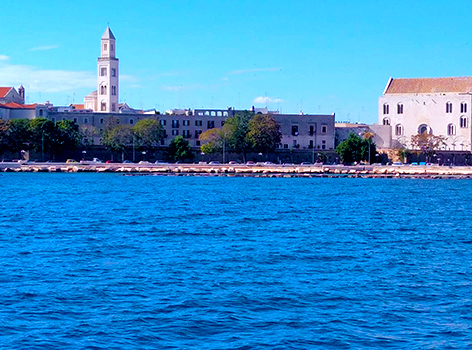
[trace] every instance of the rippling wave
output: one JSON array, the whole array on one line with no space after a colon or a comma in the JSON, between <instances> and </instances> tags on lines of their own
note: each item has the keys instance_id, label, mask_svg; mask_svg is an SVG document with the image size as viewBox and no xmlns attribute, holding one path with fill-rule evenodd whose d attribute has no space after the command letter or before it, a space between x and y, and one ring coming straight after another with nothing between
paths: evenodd
<instances>
[{"instance_id":1,"label":"rippling wave","mask_svg":"<svg viewBox=\"0 0 472 350\"><path fill-rule=\"evenodd\" d=\"M332 179L326 178L130 177L113 174L6 174L2 177L0 211L1 270L0 349L233 349L392 348L399 349L472 348L472 281L470 252L472 241L471 205L472 190L469 180Z\"/></svg>"}]
</instances>

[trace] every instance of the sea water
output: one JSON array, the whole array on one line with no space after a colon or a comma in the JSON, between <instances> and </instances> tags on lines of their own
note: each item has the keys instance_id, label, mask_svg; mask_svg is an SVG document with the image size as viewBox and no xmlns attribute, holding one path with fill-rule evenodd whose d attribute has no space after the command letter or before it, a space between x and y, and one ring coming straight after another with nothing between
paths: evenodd
<instances>
[{"instance_id":1,"label":"sea water","mask_svg":"<svg viewBox=\"0 0 472 350\"><path fill-rule=\"evenodd\" d=\"M125 176L114 174L59 174L4 173L0 177L0 349L238 349L393 348L397 349L472 348L472 180L363 179L146 176Z\"/></svg>"}]
</instances>

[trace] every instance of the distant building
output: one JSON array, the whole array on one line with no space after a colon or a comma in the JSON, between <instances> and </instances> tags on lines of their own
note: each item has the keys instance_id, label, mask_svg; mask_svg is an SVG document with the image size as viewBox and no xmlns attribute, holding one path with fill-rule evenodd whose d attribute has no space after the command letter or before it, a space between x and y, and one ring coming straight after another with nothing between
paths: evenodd
<instances>
[{"instance_id":1,"label":"distant building","mask_svg":"<svg viewBox=\"0 0 472 350\"><path fill-rule=\"evenodd\" d=\"M101 38L101 55L97 61L97 89L84 98L84 108L89 109L95 112L112 113L119 113L119 61L116 57L116 40L110 28L108 26Z\"/></svg>"},{"instance_id":2,"label":"distant building","mask_svg":"<svg viewBox=\"0 0 472 350\"><path fill-rule=\"evenodd\" d=\"M372 125L352 123L335 123L336 136L336 145L343 141L347 139L351 133L353 133L363 138L367 132L373 133L372 142L375 143L377 149L382 150L391 149L391 130L390 126L380 125L376 124Z\"/></svg>"},{"instance_id":3,"label":"distant building","mask_svg":"<svg viewBox=\"0 0 472 350\"><path fill-rule=\"evenodd\" d=\"M411 137L418 134L426 133L438 136L444 136L447 140L445 150L471 150L471 140L472 86L472 77L452 77L448 78L429 78L389 79L383 94L379 99L379 124L390 126L392 134L392 147L404 147L412 150Z\"/></svg>"}]
</instances>

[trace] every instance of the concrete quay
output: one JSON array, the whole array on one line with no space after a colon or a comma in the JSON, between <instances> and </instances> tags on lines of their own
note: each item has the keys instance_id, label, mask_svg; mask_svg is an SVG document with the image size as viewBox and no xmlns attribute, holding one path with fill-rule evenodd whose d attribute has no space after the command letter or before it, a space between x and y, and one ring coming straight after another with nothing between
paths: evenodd
<instances>
[{"instance_id":1,"label":"concrete quay","mask_svg":"<svg viewBox=\"0 0 472 350\"><path fill-rule=\"evenodd\" d=\"M107 172L134 175L212 175L235 176L278 177L350 177L373 178L472 178L472 166L431 166L417 165L413 166L405 165L401 166L383 165L360 165L354 166L332 165L276 165L258 164L254 165L236 164L169 164L99 163L24 163L0 162L0 172L66 172L70 173L85 172Z\"/></svg>"}]
</instances>

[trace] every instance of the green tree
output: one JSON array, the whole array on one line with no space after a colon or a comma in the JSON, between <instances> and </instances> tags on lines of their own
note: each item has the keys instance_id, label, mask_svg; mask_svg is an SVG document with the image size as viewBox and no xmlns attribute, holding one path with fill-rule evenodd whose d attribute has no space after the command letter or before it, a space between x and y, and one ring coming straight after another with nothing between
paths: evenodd
<instances>
[{"instance_id":1,"label":"green tree","mask_svg":"<svg viewBox=\"0 0 472 350\"><path fill-rule=\"evenodd\" d=\"M8 150L12 152L19 152L22 150L28 150L32 148L31 134L30 129L30 120L26 119L13 119L7 121L6 141Z\"/></svg>"},{"instance_id":2,"label":"green tree","mask_svg":"<svg viewBox=\"0 0 472 350\"><path fill-rule=\"evenodd\" d=\"M357 135L353 133L351 133L348 138L339 144L336 148L336 152L340 157L342 163L346 164L350 164L356 162L364 161L368 160L369 152L369 148L371 154L376 154L376 148L375 144L369 139L363 139Z\"/></svg>"},{"instance_id":3,"label":"green tree","mask_svg":"<svg viewBox=\"0 0 472 350\"><path fill-rule=\"evenodd\" d=\"M183 161L187 159L192 159L193 155L191 151L191 147L188 141L183 138L183 137L179 135L174 138L171 142L168 148L168 158L172 161Z\"/></svg>"},{"instance_id":4,"label":"green tree","mask_svg":"<svg viewBox=\"0 0 472 350\"><path fill-rule=\"evenodd\" d=\"M268 115L255 115L249 122L248 132L246 138L248 143L251 147L253 149L260 152L267 153L274 150L281 141L282 137L282 134L280 130L280 124L276 122L274 118Z\"/></svg>"},{"instance_id":5,"label":"green tree","mask_svg":"<svg viewBox=\"0 0 472 350\"><path fill-rule=\"evenodd\" d=\"M133 128L133 132L134 134L137 147L147 149L158 145L165 135L165 132L163 128L156 119L146 118L148 119L143 119L137 122Z\"/></svg>"},{"instance_id":6,"label":"green tree","mask_svg":"<svg viewBox=\"0 0 472 350\"><path fill-rule=\"evenodd\" d=\"M100 136L98 128L92 125L88 125L86 124L80 126L79 130L81 138L81 145L86 148L89 148L90 146L94 145L94 138Z\"/></svg>"},{"instance_id":7,"label":"green tree","mask_svg":"<svg viewBox=\"0 0 472 350\"><path fill-rule=\"evenodd\" d=\"M105 133L102 139L102 143L110 150L120 152L122 156L122 161L124 161L124 154L126 147L133 143L133 136L132 129L130 125L118 125L113 128Z\"/></svg>"},{"instance_id":8,"label":"green tree","mask_svg":"<svg viewBox=\"0 0 472 350\"><path fill-rule=\"evenodd\" d=\"M216 153L221 152L223 146L224 138L224 130L217 128L213 128L215 129L210 129L206 131L199 136L199 140L202 141L201 150L203 152L206 154L212 154Z\"/></svg>"},{"instance_id":9,"label":"green tree","mask_svg":"<svg viewBox=\"0 0 472 350\"><path fill-rule=\"evenodd\" d=\"M7 149L7 145L8 145L7 141L7 137L8 125L7 121L0 119L0 155Z\"/></svg>"},{"instance_id":10,"label":"green tree","mask_svg":"<svg viewBox=\"0 0 472 350\"><path fill-rule=\"evenodd\" d=\"M422 134L412 135L411 140L412 148L417 150L420 154L421 153L425 154L427 161L429 161L431 156L433 156L437 150L440 150L441 148L446 146L446 142L447 138L443 136L436 136L432 134L424 133L420 133Z\"/></svg>"},{"instance_id":11,"label":"green tree","mask_svg":"<svg viewBox=\"0 0 472 350\"><path fill-rule=\"evenodd\" d=\"M55 123L56 131L56 135L55 152L73 151L77 150L80 144L81 140L81 135L79 131L79 126L74 122L67 120L63 120Z\"/></svg>"},{"instance_id":12,"label":"green tree","mask_svg":"<svg viewBox=\"0 0 472 350\"><path fill-rule=\"evenodd\" d=\"M244 162L246 161L246 156L247 152L251 149L251 145L247 138L247 135L249 131L249 122L255 114L251 113L253 112L243 111L225 120L225 123L222 129L223 133L225 135L225 143L226 147L229 151L233 151L238 153L242 153Z\"/></svg>"}]
</instances>

